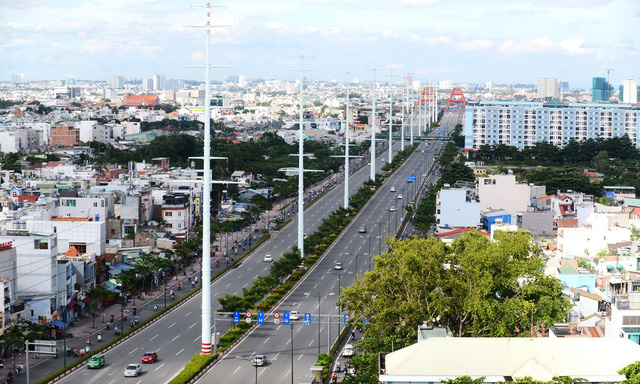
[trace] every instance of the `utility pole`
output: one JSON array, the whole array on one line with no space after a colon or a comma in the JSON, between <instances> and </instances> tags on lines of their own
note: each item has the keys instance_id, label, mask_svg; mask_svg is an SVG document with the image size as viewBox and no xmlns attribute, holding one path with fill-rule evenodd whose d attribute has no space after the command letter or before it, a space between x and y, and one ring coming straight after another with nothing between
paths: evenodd
<instances>
[{"instance_id":1,"label":"utility pole","mask_svg":"<svg viewBox=\"0 0 640 384\"><path fill-rule=\"evenodd\" d=\"M405 89L406 81L403 81L402 96L402 101L403 99L401 106L402 106L401 125L401 151L404 150L405 146L404 140L405 124L405 115L406 111L405 104Z\"/></svg>"},{"instance_id":2,"label":"utility pole","mask_svg":"<svg viewBox=\"0 0 640 384\"><path fill-rule=\"evenodd\" d=\"M349 175L350 171L349 162L350 153L349 155L350 138L349 134L350 120L350 77L348 77L347 82L346 109L346 114L345 118L346 122L345 137L345 163L344 167L345 173L344 199L343 206L346 210L348 208L349 200ZM356 73L348 72L344 73L349 76ZM341 157L340 155L335 157ZM352 157L358 157L357 155Z\"/></svg>"},{"instance_id":3,"label":"utility pole","mask_svg":"<svg viewBox=\"0 0 640 384\"><path fill-rule=\"evenodd\" d=\"M389 69L390 73L390 78L389 91L390 95L389 118L389 134L388 147L389 145L388 152L388 162L390 165L393 159L392 140L392 132L393 132L392 128L393 124L392 114L393 108L392 110L393 102L393 68Z\"/></svg>"},{"instance_id":4,"label":"utility pole","mask_svg":"<svg viewBox=\"0 0 640 384\"><path fill-rule=\"evenodd\" d=\"M412 89L408 89L408 105L411 109L411 117L410 138L410 145L413 146L414 144L414 132L415 118L415 114L416 108L413 108L413 105L411 101L413 98L412 93L413 93Z\"/></svg>"},{"instance_id":5,"label":"utility pole","mask_svg":"<svg viewBox=\"0 0 640 384\"><path fill-rule=\"evenodd\" d=\"M375 139L376 119L376 90L377 86L376 81L376 73L378 69L374 68L368 70L373 71L373 79L372 112L372 124L371 141L371 145L370 176L370 180L375 182L376 167L375 158L376 160L376 155L375 151L376 147Z\"/></svg>"}]
</instances>

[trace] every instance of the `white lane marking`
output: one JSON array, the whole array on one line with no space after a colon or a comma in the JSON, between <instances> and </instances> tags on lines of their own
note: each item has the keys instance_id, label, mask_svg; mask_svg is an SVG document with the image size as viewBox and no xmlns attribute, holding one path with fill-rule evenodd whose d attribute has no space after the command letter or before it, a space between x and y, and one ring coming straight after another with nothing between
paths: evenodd
<instances>
[{"instance_id":1,"label":"white lane marking","mask_svg":"<svg viewBox=\"0 0 640 384\"><path fill-rule=\"evenodd\" d=\"M163 367L165 364L164 362L163 364L162 364L155 369L154 371L156 371Z\"/></svg>"},{"instance_id":2,"label":"white lane marking","mask_svg":"<svg viewBox=\"0 0 640 384\"><path fill-rule=\"evenodd\" d=\"M228 288L231 284L232 283L229 283L225 286Z\"/></svg>"},{"instance_id":3,"label":"white lane marking","mask_svg":"<svg viewBox=\"0 0 640 384\"><path fill-rule=\"evenodd\" d=\"M194 323L188 328L190 329L196 325L198 323Z\"/></svg>"},{"instance_id":4,"label":"white lane marking","mask_svg":"<svg viewBox=\"0 0 640 384\"><path fill-rule=\"evenodd\" d=\"M154 336L149 340L151 341L160 335L156 335Z\"/></svg>"},{"instance_id":5,"label":"white lane marking","mask_svg":"<svg viewBox=\"0 0 640 384\"><path fill-rule=\"evenodd\" d=\"M303 356L303 354L301 354L297 360L300 360Z\"/></svg>"},{"instance_id":6,"label":"white lane marking","mask_svg":"<svg viewBox=\"0 0 640 384\"><path fill-rule=\"evenodd\" d=\"M167 327L169 328L173 327L176 323L175 322L173 323L169 326Z\"/></svg>"},{"instance_id":7,"label":"white lane marking","mask_svg":"<svg viewBox=\"0 0 640 384\"><path fill-rule=\"evenodd\" d=\"M289 376L290 372L291 374L291 369L289 369L286 375L285 376L285 377Z\"/></svg>"},{"instance_id":8,"label":"white lane marking","mask_svg":"<svg viewBox=\"0 0 640 384\"><path fill-rule=\"evenodd\" d=\"M248 284L249 283L245 283L243 286L244 289Z\"/></svg>"},{"instance_id":9,"label":"white lane marking","mask_svg":"<svg viewBox=\"0 0 640 384\"><path fill-rule=\"evenodd\" d=\"M129 353L129 354L133 354L135 351L139 349L140 348L136 348L130 352Z\"/></svg>"},{"instance_id":10,"label":"white lane marking","mask_svg":"<svg viewBox=\"0 0 640 384\"><path fill-rule=\"evenodd\" d=\"M180 337L180 335L178 335L172 339L172 342L176 340L176 339Z\"/></svg>"},{"instance_id":11,"label":"white lane marking","mask_svg":"<svg viewBox=\"0 0 640 384\"><path fill-rule=\"evenodd\" d=\"M315 341L316 340L311 340L309 346L308 344L309 348Z\"/></svg>"},{"instance_id":12,"label":"white lane marking","mask_svg":"<svg viewBox=\"0 0 640 384\"><path fill-rule=\"evenodd\" d=\"M275 358L276 360L279 355L279 353L278 353L274 356L274 360Z\"/></svg>"},{"instance_id":13,"label":"white lane marking","mask_svg":"<svg viewBox=\"0 0 640 384\"><path fill-rule=\"evenodd\" d=\"M289 339L286 344L287 346L291 341L291 339Z\"/></svg>"},{"instance_id":14,"label":"white lane marking","mask_svg":"<svg viewBox=\"0 0 640 384\"><path fill-rule=\"evenodd\" d=\"M186 315L185 313L185 317L186 317L192 313L192 311L189 311Z\"/></svg>"},{"instance_id":15,"label":"white lane marking","mask_svg":"<svg viewBox=\"0 0 640 384\"><path fill-rule=\"evenodd\" d=\"M198 336L198 337L194 339L194 342L197 342L201 337L202 336Z\"/></svg>"},{"instance_id":16,"label":"white lane marking","mask_svg":"<svg viewBox=\"0 0 640 384\"><path fill-rule=\"evenodd\" d=\"M241 367L240 366L232 373L235 374Z\"/></svg>"},{"instance_id":17,"label":"white lane marking","mask_svg":"<svg viewBox=\"0 0 640 384\"><path fill-rule=\"evenodd\" d=\"M269 339L269 337L267 337L263 343L263 344L267 342Z\"/></svg>"},{"instance_id":18,"label":"white lane marking","mask_svg":"<svg viewBox=\"0 0 640 384\"><path fill-rule=\"evenodd\" d=\"M184 351L184 348L182 349L176 353L176 356L180 354L180 353Z\"/></svg>"},{"instance_id":19,"label":"white lane marking","mask_svg":"<svg viewBox=\"0 0 640 384\"><path fill-rule=\"evenodd\" d=\"M279 325L276 329L276 331L279 330L282 325Z\"/></svg>"}]
</instances>

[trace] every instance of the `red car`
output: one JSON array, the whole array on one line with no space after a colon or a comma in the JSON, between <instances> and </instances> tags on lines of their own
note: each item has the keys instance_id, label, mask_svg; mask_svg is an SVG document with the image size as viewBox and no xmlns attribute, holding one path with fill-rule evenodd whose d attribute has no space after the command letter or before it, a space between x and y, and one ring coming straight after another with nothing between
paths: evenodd
<instances>
[{"instance_id":1,"label":"red car","mask_svg":"<svg viewBox=\"0 0 640 384\"><path fill-rule=\"evenodd\" d=\"M158 356L156 352L147 352L143 354L141 361L143 363L153 363L157 361L158 357Z\"/></svg>"}]
</instances>

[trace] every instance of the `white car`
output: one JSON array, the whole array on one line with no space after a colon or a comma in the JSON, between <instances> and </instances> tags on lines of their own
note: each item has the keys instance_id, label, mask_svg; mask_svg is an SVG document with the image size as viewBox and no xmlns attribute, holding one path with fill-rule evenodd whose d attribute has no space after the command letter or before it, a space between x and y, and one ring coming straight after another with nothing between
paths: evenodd
<instances>
[{"instance_id":1,"label":"white car","mask_svg":"<svg viewBox=\"0 0 640 384\"><path fill-rule=\"evenodd\" d=\"M355 352L353 346L350 344L346 344L343 350L342 355L344 357L350 357L354 356Z\"/></svg>"},{"instance_id":2,"label":"white car","mask_svg":"<svg viewBox=\"0 0 640 384\"><path fill-rule=\"evenodd\" d=\"M342 263L338 262L335 262L334 267L335 270L342 270L343 268L343 267Z\"/></svg>"},{"instance_id":3,"label":"white car","mask_svg":"<svg viewBox=\"0 0 640 384\"><path fill-rule=\"evenodd\" d=\"M397 187L393 186L390 188L390 192L396 192L396 188Z\"/></svg>"},{"instance_id":4,"label":"white car","mask_svg":"<svg viewBox=\"0 0 640 384\"><path fill-rule=\"evenodd\" d=\"M273 260L273 256L270 254L266 254L264 258L264 262L272 262Z\"/></svg>"},{"instance_id":5,"label":"white car","mask_svg":"<svg viewBox=\"0 0 640 384\"><path fill-rule=\"evenodd\" d=\"M125 368L124 372L124 376L127 377L135 377L139 376L142 372L142 367L140 363L135 363L137 364L130 364Z\"/></svg>"},{"instance_id":6,"label":"white car","mask_svg":"<svg viewBox=\"0 0 640 384\"><path fill-rule=\"evenodd\" d=\"M256 355L253 360L252 364L255 366L265 366L267 363L267 357L264 355Z\"/></svg>"},{"instance_id":7,"label":"white car","mask_svg":"<svg viewBox=\"0 0 640 384\"><path fill-rule=\"evenodd\" d=\"M290 317L289 315L290 320L297 320L301 317L300 316L298 311L290 311Z\"/></svg>"},{"instance_id":8,"label":"white car","mask_svg":"<svg viewBox=\"0 0 640 384\"><path fill-rule=\"evenodd\" d=\"M396 210L395 206L390 206L390 211L396 211Z\"/></svg>"},{"instance_id":9,"label":"white car","mask_svg":"<svg viewBox=\"0 0 640 384\"><path fill-rule=\"evenodd\" d=\"M397 199L403 199L403 194L398 194L397 197Z\"/></svg>"}]
</instances>

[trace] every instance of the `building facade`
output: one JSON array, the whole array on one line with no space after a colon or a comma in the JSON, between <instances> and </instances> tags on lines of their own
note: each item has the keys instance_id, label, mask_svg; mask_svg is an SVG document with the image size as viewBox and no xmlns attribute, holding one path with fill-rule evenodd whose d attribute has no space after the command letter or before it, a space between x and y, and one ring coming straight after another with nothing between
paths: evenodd
<instances>
[{"instance_id":1,"label":"building facade","mask_svg":"<svg viewBox=\"0 0 640 384\"><path fill-rule=\"evenodd\" d=\"M638 103L638 82L634 79L626 79L623 83L622 88L623 86L623 94L621 98L624 103L628 103L633 104Z\"/></svg>"},{"instance_id":2,"label":"building facade","mask_svg":"<svg viewBox=\"0 0 640 384\"><path fill-rule=\"evenodd\" d=\"M539 78L537 85L537 99L545 99L549 98L558 100L561 99L561 84L560 80L553 78Z\"/></svg>"},{"instance_id":3,"label":"building facade","mask_svg":"<svg viewBox=\"0 0 640 384\"><path fill-rule=\"evenodd\" d=\"M610 85L606 78L600 77L594 77L592 81L592 102L608 102L613 95L614 91L614 87Z\"/></svg>"},{"instance_id":4,"label":"building facade","mask_svg":"<svg viewBox=\"0 0 640 384\"><path fill-rule=\"evenodd\" d=\"M640 131L640 110L628 105L600 104L523 102L506 102L483 101L467 105L465 112L465 149L470 150L478 149L483 145L495 145L502 144L514 146L520 149L533 146L537 142L545 142L562 147L572 140L605 139L627 135L636 148L640 148L637 138Z\"/></svg>"},{"instance_id":5,"label":"building facade","mask_svg":"<svg viewBox=\"0 0 640 384\"><path fill-rule=\"evenodd\" d=\"M66 126L55 126L51 128L51 133L50 146L54 147L58 147L69 148L80 144L79 129L75 128L71 126Z\"/></svg>"}]
</instances>

